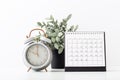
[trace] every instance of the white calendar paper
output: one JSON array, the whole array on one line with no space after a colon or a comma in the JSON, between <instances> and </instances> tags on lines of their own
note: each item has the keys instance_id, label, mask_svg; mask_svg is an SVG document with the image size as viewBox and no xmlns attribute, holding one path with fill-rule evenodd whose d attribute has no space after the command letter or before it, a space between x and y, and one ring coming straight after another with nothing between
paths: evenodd
<instances>
[{"instance_id":1,"label":"white calendar paper","mask_svg":"<svg viewBox=\"0 0 120 80\"><path fill-rule=\"evenodd\" d=\"M66 32L65 35L65 67L104 67L105 65L105 47L104 32L88 32L90 31L86 32L82 31L80 32Z\"/></svg>"}]
</instances>

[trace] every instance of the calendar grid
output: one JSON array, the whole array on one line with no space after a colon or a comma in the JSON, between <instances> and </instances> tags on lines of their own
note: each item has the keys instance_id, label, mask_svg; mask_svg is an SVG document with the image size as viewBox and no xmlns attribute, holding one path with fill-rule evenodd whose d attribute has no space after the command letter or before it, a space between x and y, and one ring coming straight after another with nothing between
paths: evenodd
<instances>
[{"instance_id":1,"label":"calendar grid","mask_svg":"<svg viewBox=\"0 0 120 80\"><path fill-rule=\"evenodd\" d=\"M70 66L74 67L78 66L79 67L105 67L106 63L105 62L105 51L104 32L89 32L85 31L87 32L66 32L65 35L65 66L68 67L72 67Z\"/></svg>"}]
</instances>

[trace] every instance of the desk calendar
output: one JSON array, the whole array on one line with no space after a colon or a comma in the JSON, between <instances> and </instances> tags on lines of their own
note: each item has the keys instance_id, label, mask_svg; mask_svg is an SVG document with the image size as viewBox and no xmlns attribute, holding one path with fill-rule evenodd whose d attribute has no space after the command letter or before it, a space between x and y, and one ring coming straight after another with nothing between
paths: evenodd
<instances>
[{"instance_id":1,"label":"desk calendar","mask_svg":"<svg viewBox=\"0 0 120 80\"><path fill-rule=\"evenodd\" d=\"M66 32L65 35L65 71L106 71L106 58L105 41L105 32L96 32L98 31L94 32L86 31L87 32L82 31L80 32Z\"/></svg>"}]
</instances>

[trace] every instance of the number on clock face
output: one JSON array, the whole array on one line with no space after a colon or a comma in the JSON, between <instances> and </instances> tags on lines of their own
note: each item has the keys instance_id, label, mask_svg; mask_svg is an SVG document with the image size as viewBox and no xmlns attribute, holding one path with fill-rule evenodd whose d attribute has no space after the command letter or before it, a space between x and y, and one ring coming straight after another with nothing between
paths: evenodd
<instances>
[{"instance_id":1,"label":"number on clock face","mask_svg":"<svg viewBox=\"0 0 120 80\"><path fill-rule=\"evenodd\" d=\"M35 66L41 66L42 65L47 61L48 57L48 53L47 49L43 46L38 44L36 44L32 45L32 46L28 48L27 55L26 56L29 63Z\"/></svg>"}]
</instances>

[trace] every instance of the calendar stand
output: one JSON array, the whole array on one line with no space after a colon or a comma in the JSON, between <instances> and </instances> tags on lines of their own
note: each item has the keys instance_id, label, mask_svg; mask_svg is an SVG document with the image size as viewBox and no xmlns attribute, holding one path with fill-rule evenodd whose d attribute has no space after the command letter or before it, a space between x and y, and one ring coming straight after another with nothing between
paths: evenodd
<instances>
[{"instance_id":1,"label":"calendar stand","mask_svg":"<svg viewBox=\"0 0 120 80\"><path fill-rule=\"evenodd\" d=\"M88 31L83 31L79 32L66 32L65 35L65 71L71 71L69 72L76 71L106 71L106 53L105 36L105 32L96 31L92 32Z\"/></svg>"},{"instance_id":2,"label":"calendar stand","mask_svg":"<svg viewBox=\"0 0 120 80\"><path fill-rule=\"evenodd\" d=\"M65 67L65 71L68 72L66 71L70 72L75 71L75 72L84 71L106 71L106 67Z\"/></svg>"}]
</instances>

